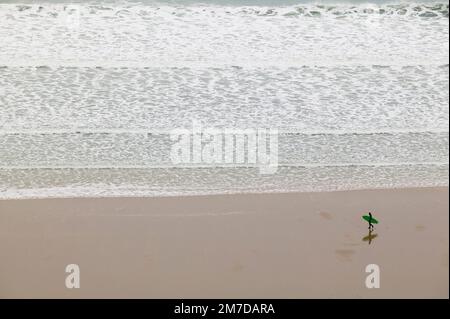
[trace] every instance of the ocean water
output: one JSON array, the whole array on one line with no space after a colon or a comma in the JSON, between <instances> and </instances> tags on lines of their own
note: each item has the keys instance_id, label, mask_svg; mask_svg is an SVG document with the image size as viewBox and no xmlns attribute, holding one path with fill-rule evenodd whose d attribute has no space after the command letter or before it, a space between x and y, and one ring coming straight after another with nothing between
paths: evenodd
<instances>
[{"instance_id":1,"label":"ocean water","mask_svg":"<svg viewBox=\"0 0 450 319\"><path fill-rule=\"evenodd\" d=\"M319 1L237 1L232 0L184 1L8 1L0 0L0 199L13 198L112 196L163 196L257 192L328 191L338 190L448 185L449 137L449 32L448 1ZM170 133L177 128L190 128L195 120L206 126L221 129L250 129L269 128L278 130L278 169L275 174L262 175L257 166L244 163L222 165L201 163L180 165L172 162Z\"/></svg>"}]
</instances>

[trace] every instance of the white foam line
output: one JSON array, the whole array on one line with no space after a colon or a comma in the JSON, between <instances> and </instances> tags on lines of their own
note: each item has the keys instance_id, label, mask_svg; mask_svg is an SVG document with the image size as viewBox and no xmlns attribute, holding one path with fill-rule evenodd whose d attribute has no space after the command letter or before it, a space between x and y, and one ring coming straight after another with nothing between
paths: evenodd
<instances>
[{"instance_id":1,"label":"white foam line","mask_svg":"<svg viewBox=\"0 0 450 319\"><path fill-rule=\"evenodd\" d=\"M225 168L254 168L267 167L263 165L241 164L225 164L203 165L192 164L190 165L132 165L110 166L99 165L85 166L81 165L65 166L0 166L0 170L71 170L75 169L80 170L99 170L142 169L202 169ZM300 167L309 168L332 167L376 167L399 166L448 166L449 162L399 162L395 163L370 162L366 163L338 163L304 164L279 164L278 168Z\"/></svg>"},{"instance_id":2,"label":"white foam line","mask_svg":"<svg viewBox=\"0 0 450 319\"><path fill-rule=\"evenodd\" d=\"M146 135L150 134L159 135L165 135L170 134L172 129L162 130L136 129L56 129L0 129L0 135L15 135L19 134L28 135L41 135L64 134L125 134ZM278 130L278 134L289 135L361 135L384 134L400 134L439 133L449 133L448 127L444 129L418 129L376 130L316 130L301 130L297 131L291 130ZM242 130L251 129L258 129L253 127L242 129L236 128L224 129L224 131L237 134L242 133ZM186 127L178 127L180 128L189 130L192 128ZM216 128L220 130L220 126ZM266 129L270 129L270 127L266 127ZM174 127L173 129L179 129ZM265 129L262 126L261 129ZM272 129L276 129L274 126Z\"/></svg>"},{"instance_id":3,"label":"white foam line","mask_svg":"<svg viewBox=\"0 0 450 319\"><path fill-rule=\"evenodd\" d=\"M45 67L50 69L67 68L83 68L128 69L132 68L139 69L147 68L156 69L174 68L187 69L214 69L221 68L226 69L236 67L245 69L272 68L282 69L308 67L413 67L430 66L437 67L448 66L448 55L445 57L441 57L441 61L427 62L417 59L418 60L409 59L402 62L398 61L393 62L389 60L373 61L354 61L356 62L344 61L340 62L335 60L325 61L323 59L315 61L310 59L287 62L281 62L277 61L269 62L263 62L247 61L244 59L233 62L223 63L214 62L206 63L196 63L185 61L181 61L178 63L149 63L145 61L125 61L106 63L103 61L88 62L76 61L64 61L56 62L49 60L34 60L22 61L0 60L0 67L8 67L23 68L36 67L34 68Z\"/></svg>"},{"instance_id":4,"label":"white foam line","mask_svg":"<svg viewBox=\"0 0 450 319\"><path fill-rule=\"evenodd\" d=\"M153 198L157 197L161 198L186 197L218 195L241 195L248 194L252 195L265 194L279 194L302 193L335 192L356 191L387 189L424 188L448 187L448 183L437 182L432 184L428 183L424 184L418 184L384 185L358 186L352 187L348 186L342 187L332 186L328 188L321 187L309 189L241 189L228 190L188 191L181 191L173 193L154 193L150 192L144 193L141 192L137 194L126 190L110 190L100 193L90 190L83 190L79 192L75 189L68 190L64 189L48 189L32 190L28 189L24 190L14 190L14 192L4 192L0 191L0 200L31 199L64 199L87 198Z\"/></svg>"}]
</instances>

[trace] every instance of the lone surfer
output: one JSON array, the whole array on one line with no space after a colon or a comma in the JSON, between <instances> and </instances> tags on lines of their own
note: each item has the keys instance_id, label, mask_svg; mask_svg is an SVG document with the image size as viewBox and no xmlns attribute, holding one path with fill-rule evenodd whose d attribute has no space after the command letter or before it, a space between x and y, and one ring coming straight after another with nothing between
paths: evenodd
<instances>
[{"instance_id":1,"label":"lone surfer","mask_svg":"<svg viewBox=\"0 0 450 319\"><path fill-rule=\"evenodd\" d=\"M377 224L379 223L377 219L374 218L371 212L369 212L368 215L366 215L362 216L363 219L369 223L369 230L373 230L374 229L374 225L372 224Z\"/></svg>"},{"instance_id":2,"label":"lone surfer","mask_svg":"<svg viewBox=\"0 0 450 319\"><path fill-rule=\"evenodd\" d=\"M369 225L369 229L371 232L374 228L373 223L372 225L373 218L371 212L369 212L369 217L368 221Z\"/></svg>"}]
</instances>

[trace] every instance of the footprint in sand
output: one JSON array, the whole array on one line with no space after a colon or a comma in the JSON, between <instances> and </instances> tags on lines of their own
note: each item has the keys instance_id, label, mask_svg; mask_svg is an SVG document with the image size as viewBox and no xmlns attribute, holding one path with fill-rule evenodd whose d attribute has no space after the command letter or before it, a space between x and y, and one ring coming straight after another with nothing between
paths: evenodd
<instances>
[{"instance_id":1,"label":"footprint in sand","mask_svg":"<svg viewBox=\"0 0 450 319\"><path fill-rule=\"evenodd\" d=\"M319 215L323 218L327 220L332 220L333 218L332 214L331 214L327 212L320 212Z\"/></svg>"},{"instance_id":2,"label":"footprint in sand","mask_svg":"<svg viewBox=\"0 0 450 319\"><path fill-rule=\"evenodd\" d=\"M355 253L355 251L354 250L346 249L340 249L335 251L339 260L343 261L348 262L352 261L352 257Z\"/></svg>"},{"instance_id":3,"label":"footprint in sand","mask_svg":"<svg viewBox=\"0 0 450 319\"><path fill-rule=\"evenodd\" d=\"M415 227L416 231L421 231L425 230L425 226L421 225L418 225Z\"/></svg>"},{"instance_id":4,"label":"footprint in sand","mask_svg":"<svg viewBox=\"0 0 450 319\"><path fill-rule=\"evenodd\" d=\"M239 263L235 263L232 268L232 271L235 272L239 272L243 270L244 268L244 266L243 265Z\"/></svg>"}]
</instances>

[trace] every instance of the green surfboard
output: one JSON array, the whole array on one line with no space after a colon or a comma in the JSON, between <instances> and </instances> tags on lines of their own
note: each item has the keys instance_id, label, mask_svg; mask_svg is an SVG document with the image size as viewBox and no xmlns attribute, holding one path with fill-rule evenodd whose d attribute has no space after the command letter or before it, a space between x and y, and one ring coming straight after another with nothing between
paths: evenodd
<instances>
[{"instance_id":1,"label":"green surfboard","mask_svg":"<svg viewBox=\"0 0 450 319\"><path fill-rule=\"evenodd\" d=\"M365 221L369 222L370 218L370 216L366 215L362 216L362 217ZM372 217L371 223L372 222L374 224L378 224L378 221L374 218Z\"/></svg>"}]
</instances>

